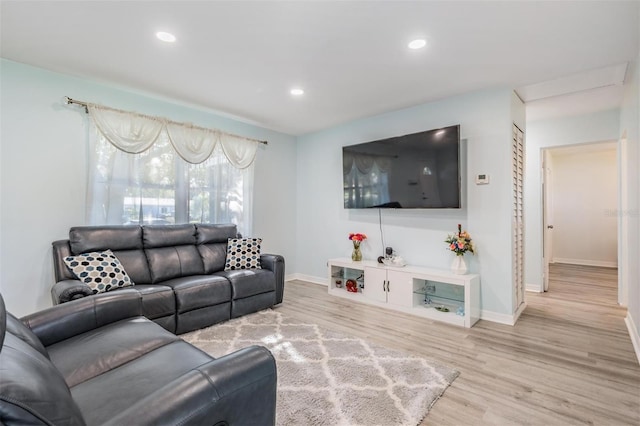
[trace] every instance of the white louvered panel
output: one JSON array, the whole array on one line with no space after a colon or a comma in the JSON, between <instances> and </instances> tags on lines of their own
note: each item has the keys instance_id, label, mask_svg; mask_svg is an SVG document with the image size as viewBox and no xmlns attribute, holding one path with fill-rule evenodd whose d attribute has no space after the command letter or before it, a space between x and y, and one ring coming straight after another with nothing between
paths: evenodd
<instances>
[{"instance_id":1,"label":"white louvered panel","mask_svg":"<svg viewBox=\"0 0 640 426\"><path fill-rule=\"evenodd\" d=\"M513 263L513 282L515 294L514 303L514 313L524 301L524 224L523 201L524 173L524 168L525 160L523 132L513 124L512 159L513 199L512 224L512 229L513 251L512 255Z\"/></svg>"}]
</instances>

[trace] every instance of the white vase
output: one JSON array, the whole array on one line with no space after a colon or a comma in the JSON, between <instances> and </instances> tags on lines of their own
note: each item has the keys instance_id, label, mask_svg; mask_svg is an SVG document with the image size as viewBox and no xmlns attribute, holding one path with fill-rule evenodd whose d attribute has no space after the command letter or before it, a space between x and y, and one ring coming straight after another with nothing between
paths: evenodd
<instances>
[{"instance_id":1,"label":"white vase","mask_svg":"<svg viewBox=\"0 0 640 426\"><path fill-rule=\"evenodd\" d=\"M467 266L463 256L460 256L456 255L451 266L451 269L453 273L459 275L463 275L467 273Z\"/></svg>"}]
</instances>

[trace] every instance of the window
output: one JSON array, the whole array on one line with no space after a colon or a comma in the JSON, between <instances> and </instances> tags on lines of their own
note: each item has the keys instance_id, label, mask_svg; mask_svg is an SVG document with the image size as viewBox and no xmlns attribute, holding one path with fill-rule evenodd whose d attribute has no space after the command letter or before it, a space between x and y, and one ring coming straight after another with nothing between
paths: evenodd
<instances>
[{"instance_id":1,"label":"window","mask_svg":"<svg viewBox=\"0 0 640 426\"><path fill-rule=\"evenodd\" d=\"M94 225L121 224L225 223L235 223L240 233L251 235L251 211L253 172L253 164L243 169L235 168L226 156L221 143L217 144L209 158L199 164L192 164L184 160L175 149L167 132L160 132L155 142L145 151L138 153L129 153L115 147L96 126L92 126L90 142L90 162L88 194L88 223Z\"/></svg>"}]
</instances>

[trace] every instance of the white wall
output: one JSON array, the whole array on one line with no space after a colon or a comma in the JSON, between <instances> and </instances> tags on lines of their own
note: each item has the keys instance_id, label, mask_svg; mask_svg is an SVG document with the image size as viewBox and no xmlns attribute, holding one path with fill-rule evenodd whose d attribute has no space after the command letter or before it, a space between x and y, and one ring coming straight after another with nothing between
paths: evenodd
<instances>
[{"instance_id":1,"label":"white wall","mask_svg":"<svg viewBox=\"0 0 640 426\"><path fill-rule=\"evenodd\" d=\"M621 234L625 236L626 243L621 248L621 264L619 270L620 287L628 288L627 301L628 313L627 322L637 355L640 362L640 336L638 332L640 328L640 268L638 260L640 256L640 174L639 170L640 160L640 52L636 60L631 64L627 74L626 89L620 115L620 137L626 139L626 157L621 159L628 174L623 188L627 198L626 205L620 205L619 218L621 225Z\"/></svg>"},{"instance_id":2,"label":"white wall","mask_svg":"<svg viewBox=\"0 0 640 426\"><path fill-rule=\"evenodd\" d=\"M577 151L551 150L552 163L551 167L552 221L554 227L552 233L553 248L552 261L557 262L585 265L617 267L617 193L618 183L616 142L611 142L605 147L598 146L598 150L591 150L589 146Z\"/></svg>"},{"instance_id":3,"label":"white wall","mask_svg":"<svg viewBox=\"0 0 640 426\"><path fill-rule=\"evenodd\" d=\"M294 225L296 218L295 186L296 168L296 150L294 137L247 124L209 112L184 106L121 89L8 61L1 60L1 137L0 288L8 309L16 315L23 315L51 305L49 292L53 282L51 241L68 237L68 227L85 224L85 201L87 173L87 118L81 108L64 106L62 100L64 95L82 100L215 128L249 137L269 140L269 146L259 148L255 171L254 234L263 238L264 251L285 255L288 273L295 270L295 252Z\"/></svg>"},{"instance_id":4,"label":"white wall","mask_svg":"<svg viewBox=\"0 0 640 426\"><path fill-rule=\"evenodd\" d=\"M513 313L513 293L511 281L511 136L512 120L516 118L524 129L524 108L511 91L506 89L473 93L363 119L298 138L297 193L298 203L297 236L299 250L296 262L300 276L325 281L327 259L350 255L351 245L347 237L349 232L364 232L370 237L362 246L364 258L374 259L383 253L377 210L347 210L343 208L342 189L342 146L457 124L461 124L461 136L464 141L463 158L463 177L464 208L459 210L382 210L385 245L391 246L411 264L449 269L452 258L443 241L447 234L454 232L459 222L470 232L478 248L478 256L466 256L471 271L481 274L481 304L485 315L508 322ZM484 173L491 175L491 185L475 186L474 175Z\"/></svg>"},{"instance_id":5,"label":"white wall","mask_svg":"<svg viewBox=\"0 0 640 426\"><path fill-rule=\"evenodd\" d=\"M542 149L547 148L596 142L615 141L619 136L619 110L609 110L585 115L555 119L527 122L525 197L525 279L528 289L542 291L543 283L542 244L542 193L541 189L542 181L541 155Z\"/></svg>"}]
</instances>

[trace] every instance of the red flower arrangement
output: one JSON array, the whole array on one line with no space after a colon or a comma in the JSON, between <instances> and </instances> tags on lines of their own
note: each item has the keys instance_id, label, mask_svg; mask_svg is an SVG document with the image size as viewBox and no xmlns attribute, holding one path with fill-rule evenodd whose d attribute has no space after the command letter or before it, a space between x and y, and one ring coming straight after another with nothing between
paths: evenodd
<instances>
[{"instance_id":1,"label":"red flower arrangement","mask_svg":"<svg viewBox=\"0 0 640 426\"><path fill-rule=\"evenodd\" d=\"M365 234L359 233L350 233L349 236L349 240L353 241L355 247L356 243L359 247L359 244L363 241L367 239L367 237Z\"/></svg>"}]
</instances>

